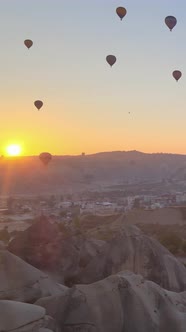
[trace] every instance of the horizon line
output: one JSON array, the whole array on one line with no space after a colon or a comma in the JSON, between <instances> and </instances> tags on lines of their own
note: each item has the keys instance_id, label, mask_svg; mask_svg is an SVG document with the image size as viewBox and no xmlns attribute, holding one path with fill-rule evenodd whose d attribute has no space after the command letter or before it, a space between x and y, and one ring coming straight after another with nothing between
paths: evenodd
<instances>
[{"instance_id":1,"label":"horizon line","mask_svg":"<svg viewBox=\"0 0 186 332\"><path fill-rule=\"evenodd\" d=\"M53 154L50 152L53 157L80 157L92 156L102 154L121 153L137 153L147 155L161 155L159 154L168 155L173 155L186 156L186 153L182 153L166 152L145 152L137 150L113 150L109 151L103 151L92 153L90 153L82 155L82 153L80 154ZM12 159L31 158L35 158L39 157L39 154L35 154L33 155L27 155L11 156L1 155L0 159L1 158Z\"/></svg>"}]
</instances>

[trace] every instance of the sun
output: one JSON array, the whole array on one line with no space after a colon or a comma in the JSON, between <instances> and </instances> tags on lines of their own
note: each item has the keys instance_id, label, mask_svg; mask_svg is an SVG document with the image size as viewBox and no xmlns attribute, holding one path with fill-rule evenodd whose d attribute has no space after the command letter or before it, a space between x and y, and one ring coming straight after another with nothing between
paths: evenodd
<instances>
[{"instance_id":1,"label":"sun","mask_svg":"<svg viewBox=\"0 0 186 332\"><path fill-rule=\"evenodd\" d=\"M20 156L21 154L22 149L20 145L16 144L12 144L8 146L7 145L6 151L8 156L12 157L15 156Z\"/></svg>"}]
</instances>

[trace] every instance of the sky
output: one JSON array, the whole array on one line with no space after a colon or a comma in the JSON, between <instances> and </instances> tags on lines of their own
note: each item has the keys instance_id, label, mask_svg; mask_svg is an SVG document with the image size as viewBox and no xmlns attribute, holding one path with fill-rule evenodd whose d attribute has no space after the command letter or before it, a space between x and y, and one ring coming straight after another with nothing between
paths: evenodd
<instances>
[{"instance_id":1,"label":"sky","mask_svg":"<svg viewBox=\"0 0 186 332\"><path fill-rule=\"evenodd\" d=\"M186 0L119 0L0 0L0 92L0 154L4 154L6 146L10 144L22 144L24 155L36 155L44 151L57 155L88 153L118 150L137 150L150 153L157 152L180 153L186 154L186 45L185 41L186 27ZM169 15L176 16L178 23L171 33L163 21ZM121 21L115 12L118 5L127 8L127 16ZM117 63L111 68L104 60L109 53L117 56ZM183 75L178 83L171 77L174 69L181 70ZM29 51L24 45L25 38L33 40L33 46ZM34 105L34 100L43 100L43 107L39 112Z\"/></svg>"}]
</instances>

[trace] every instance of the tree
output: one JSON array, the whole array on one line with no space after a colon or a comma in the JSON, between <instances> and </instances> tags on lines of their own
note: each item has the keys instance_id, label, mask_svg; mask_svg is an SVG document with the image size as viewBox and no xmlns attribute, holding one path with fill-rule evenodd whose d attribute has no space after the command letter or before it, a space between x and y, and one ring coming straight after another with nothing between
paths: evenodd
<instances>
[{"instance_id":1,"label":"tree","mask_svg":"<svg viewBox=\"0 0 186 332\"><path fill-rule=\"evenodd\" d=\"M9 211L12 211L13 207L14 199L10 196L7 200L7 207Z\"/></svg>"},{"instance_id":2,"label":"tree","mask_svg":"<svg viewBox=\"0 0 186 332\"><path fill-rule=\"evenodd\" d=\"M182 249L185 254L186 252L186 241L183 241L182 245Z\"/></svg>"},{"instance_id":3,"label":"tree","mask_svg":"<svg viewBox=\"0 0 186 332\"><path fill-rule=\"evenodd\" d=\"M6 243L8 243L8 242L10 238L9 231L8 233L8 228L6 225L3 230L0 231L0 239Z\"/></svg>"},{"instance_id":4,"label":"tree","mask_svg":"<svg viewBox=\"0 0 186 332\"><path fill-rule=\"evenodd\" d=\"M78 216L76 216L73 221L76 228L79 229L81 228L81 224L80 220Z\"/></svg>"},{"instance_id":5,"label":"tree","mask_svg":"<svg viewBox=\"0 0 186 332\"><path fill-rule=\"evenodd\" d=\"M178 253L182 246L182 241L180 237L176 234L172 232L169 232L171 233L165 234L160 236L159 240L161 244L167 248L170 252L174 254Z\"/></svg>"},{"instance_id":6,"label":"tree","mask_svg":"<svg viewBox=\"0 0 186 332\"><path fill-rule=\"evenodd\" d=\"M63 217L62 218L67 216L67 211L60 211L59 215L61 216L59 217Z\"/></svg>"},{"instance_id":7,"label":"tree","mask_svg":"<svg viewBox=\"0 0 186 332\"><path fill-rule=\"evenodd\" d=\"M140 207L140 199L136 198L134 201L133 206L134 209L139 209Z\"/></svg>"},{"instance_id":8,"label":"tree","mask_svg":"<svg viewBox=\"0 0 186 332\"><path fill-rule=\"evenodd\" d=\"M52 194L48 202L49 207L52 208L55 206L56 201L55 200L55 196L53 195Z\"/></svg>"}]
</instances>

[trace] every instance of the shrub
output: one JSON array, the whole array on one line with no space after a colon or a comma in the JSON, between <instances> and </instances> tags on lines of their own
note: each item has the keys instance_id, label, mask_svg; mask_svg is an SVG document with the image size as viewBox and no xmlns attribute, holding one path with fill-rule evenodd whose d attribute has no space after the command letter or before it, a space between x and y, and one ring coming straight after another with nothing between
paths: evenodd
<instances>
[{"instance_id":1,"label":"shrub","mask_svg":"<svg viewBox=\"0 0 186 332\"><path fill-rule=\"evenodd\" d=\"M186 252L186 241L183 241L182 244L182 249L185 254Z\"/></svg>"},{"instance_id":2,"label":"shrub","mask_svg":"<svg viewBox=\"0 0 186 332\"><path fill-rule=\"evenodd\" d=\"M75 218L74 216L73 222L76 229L80 230L81 228L81 222L79 217L77 215Z\"/></svg>"},{"instance_id":3,"label":"shrub","mask_svg":"<svg viewBox=\"0 0 186 332\"><path fill-rule=\"evenodd\" d=\"M59 223L58 226L59 232L60 232L64 235L62 236L69 237L71 236L71 232L69 228L62 223Z\"/></svg>"},{"instance_id":4,"label":"shrub","mask_svg":"<svg viewBox=\"0 0 186 332\"><path fill-rule=\"evenodd\" d=\"M169 234L161 235L160 235L159 239L160 243L168 249L171 253L176 254L182 249L182 240L177 234L173 233L167 233Z\"/></svg>"}]
</instances>

